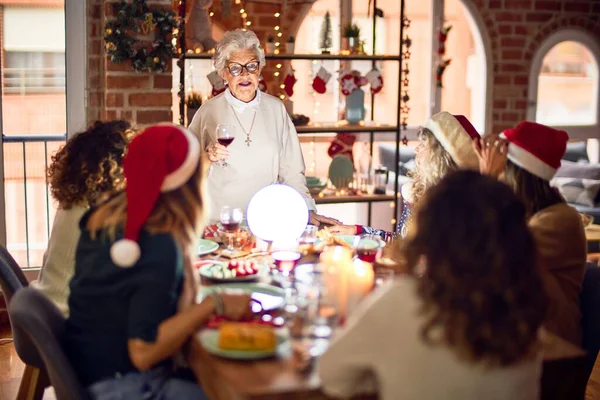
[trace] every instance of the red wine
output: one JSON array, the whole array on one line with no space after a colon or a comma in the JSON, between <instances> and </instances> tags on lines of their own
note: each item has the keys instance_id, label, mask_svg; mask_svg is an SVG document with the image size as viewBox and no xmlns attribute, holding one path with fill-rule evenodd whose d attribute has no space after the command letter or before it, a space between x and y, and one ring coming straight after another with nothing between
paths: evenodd
<instances>
[{"instance_id":1,"label":"red wine","mask_svg":"<svg viewBox=\"0 0 600 400\"><path fill-rule=\"evenodd\" d=\"M218 143L226 147L227 147L233 142L234 138L218 138Z\"/></svg>"},{"instance_id":2,"label":"red wine","mask_svg":"<svg viewBox=\"0 0 600 400\"><path fill-rule=\"evenodd\" d=\"M378 251L377 249L357 249L357 255L359 259L365 262L372 263L376 260L377 255Z\"/></svg>"},{"instance_id":3,"label":"red wine","mask_svg":"<svg viewBox=\"0 0 600 400\"><path fill-rule=\"evenodd\" d=\"M290 272L294 268L301 256L301 254L295 251L276 251L271 254L275 261L275 263L278 269L283 272Z\"/></svg>"},{"instance_id":4,"label":"red wine","mask_svg":"<svg viewBox=\"0 0 600 400\"><path fill-rule=\"evenodd\" d=\"M226 231L231 232L235 232L239 227L240 223L238 222L230 222L228 223L222 223L223 226Z\"/></svg>"}]
</instances>

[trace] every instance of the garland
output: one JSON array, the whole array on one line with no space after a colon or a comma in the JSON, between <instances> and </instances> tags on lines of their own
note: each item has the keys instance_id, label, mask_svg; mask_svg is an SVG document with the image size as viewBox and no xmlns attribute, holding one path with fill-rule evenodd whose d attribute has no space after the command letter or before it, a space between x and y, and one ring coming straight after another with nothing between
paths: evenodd
<instances>
[{"instance_id":1,"label":"garland","mask_svg":"<svg viewBox=\"0 0 600 400\"><path fill-rule=\"evenodd\" d=\"M177 31L179 24L174 12L148 6L146 0L133 0L131 4L121 0L121 2L113 5L116 17L105 25L105 49L112 63L119 63L130 60L134 70L140 72L163 72L167 70L172 58L177 52L171 38ZM149 48L145 42L127 32L134 32L146 36L152 33L156 30L156 35Z\"/></svg>"},{"instance_id":2,"label":"garland","mask_svg":"<svg viewBox=\"0 0 600 400\"><path fill-rule=\"evenodd\" d=\"M446 51L445 44L448 34L452 27L453 26L448 26L441 29L438 36L438 55L440 59L437 66L436 71L436 86L442 88L443 86L442 81L442 77L446 68L450 65L452 59L443 59Z\"/></svg>"}]
</instances>

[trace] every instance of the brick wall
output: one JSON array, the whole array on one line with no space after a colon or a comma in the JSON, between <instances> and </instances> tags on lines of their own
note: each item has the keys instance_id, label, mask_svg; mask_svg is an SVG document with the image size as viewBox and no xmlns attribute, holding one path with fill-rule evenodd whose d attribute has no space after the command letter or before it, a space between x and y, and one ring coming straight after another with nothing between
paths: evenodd
<instances>
[{"instance_id":1,"label":"brick wall","mask_svg":"<svg viewBox=\"0 0 600 400\"><path fill-rule=\"evenodd\" d=\"M473 7L485 25L486 35L491 39L492 59L493 83L490 88L492 95L492 130L499 131L526 118L528 79L533 55L540 43L550 34L561 28L571 27L581 29L600 38L600 0L462 0ZM102 34L105 19L110 12L109 0L87 0L89 7L89 100L88 119L101 118L129 118L140 124L171 120L171 98L169 94L171 82L171 72L155 75L131 73L128 65L115 65L107 61L102 52L103 47ZM249 2L245 7L254 30L263 41L272 30L275 12L282 12L281 6ZM283 23L288 34L294 34L310 8L310 4L289 7L282 13ZM220 2L216 1L214 6L215 16L213 20L222 29L226 30L240 27L239 6L234 5L232 16L228 20L218 19ZM263 75L272 88L274 84L272 71L267 68ZM170 5L172 0L153 0L152 4Z\"/></svg>"}]
</instances>

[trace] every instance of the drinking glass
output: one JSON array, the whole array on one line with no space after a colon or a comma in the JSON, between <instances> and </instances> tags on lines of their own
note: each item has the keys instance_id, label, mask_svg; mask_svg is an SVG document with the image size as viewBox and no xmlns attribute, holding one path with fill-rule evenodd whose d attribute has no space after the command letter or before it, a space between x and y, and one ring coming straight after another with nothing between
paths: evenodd
<instances>
[{"instance_id":1,"label":"drinking glass","mask_svg":"<svg viewBox=\"0 0 600 400\"><path fill-rule=\"evenodd\" d=\"M299 239L298 242L299 251L304 254L307 254L313 250L315 244L317 239L317 235L318 227L313 225L308 225L303 233Z\"/></svg>"},{"instance_id":2,"label":"drinking glass","mask_svg":"<svg viewBox=\"0 0 600 400\"><path fill-rule=\"evenodd\" d=\"M283 241L273 242L271 248L271 257L274 259L276 267L276 277L283 288L289 288L293 283L293 276L292 272L301 257L301 253L298 252L297 244L295 240L290 240L288 241Z\"/></svg>"},{"instance_id":3,"label":"drinking glass","mask_svg":"<svg viewBox=\"0 0 600 400\"><path fill-rule=\"evenodd\" d=\"M221 209L220 216L220 221L225 231L225 235L228 239L227 251L232 252L234 251L233 240L234 233L238 230L242 220L243 220L243 213L241 208L237 208L226 206Z\"/></svg>"},{"instance_id":4,"label":"drinking glass","mask_svg":"<svg viewBox=\"0 0 600 400\"><path fill-rule=\"evenodd\" d=\"M364 235L360 237L357 245L356 250L357 255L360 260L370 263L374 263L381 255L385 242L377 235Z\"/></svg>"},{"instance_id":5,"label":"drinking glass","mask_svg":"<svg viewBox=\"0 0 600 400\"><path fill-rule=\"evenodd\" d=\"M218 143L226 147L228 147L232 143L235 138L236 130L234 125L219 124L216 128L216 136ZM224 168L230 165L224 160L222 160L220 165Z\"/></svg>"}]
</instances>

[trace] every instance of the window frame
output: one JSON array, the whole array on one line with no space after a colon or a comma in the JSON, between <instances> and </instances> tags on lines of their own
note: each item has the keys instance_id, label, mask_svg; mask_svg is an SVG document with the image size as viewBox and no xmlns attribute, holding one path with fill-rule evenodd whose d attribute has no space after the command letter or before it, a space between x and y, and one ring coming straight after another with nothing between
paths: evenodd
<instances>
[{"instance_id":1,"label":"window frame","mask_svg":"<svg viewBox=\"0 0 600 400\"><path fill-rule=\"evenodd\" d=\"M529 78L528 98L527 107L527 120L536 121L538 89L538 81L541 70L543 64L543 60L550 50L560 43L567 41L574 41L586 47L591 53L598 67L598 83L595 88L596 104L596 123L592 125L555 125L555 127L562 129L568 132L571 139L591 139L598 138L600 130L600 43L588 33L582 30L575 28L566 28L557 31L545 39L537 48L532 59Z\"/></svg>"}]
</instances>

